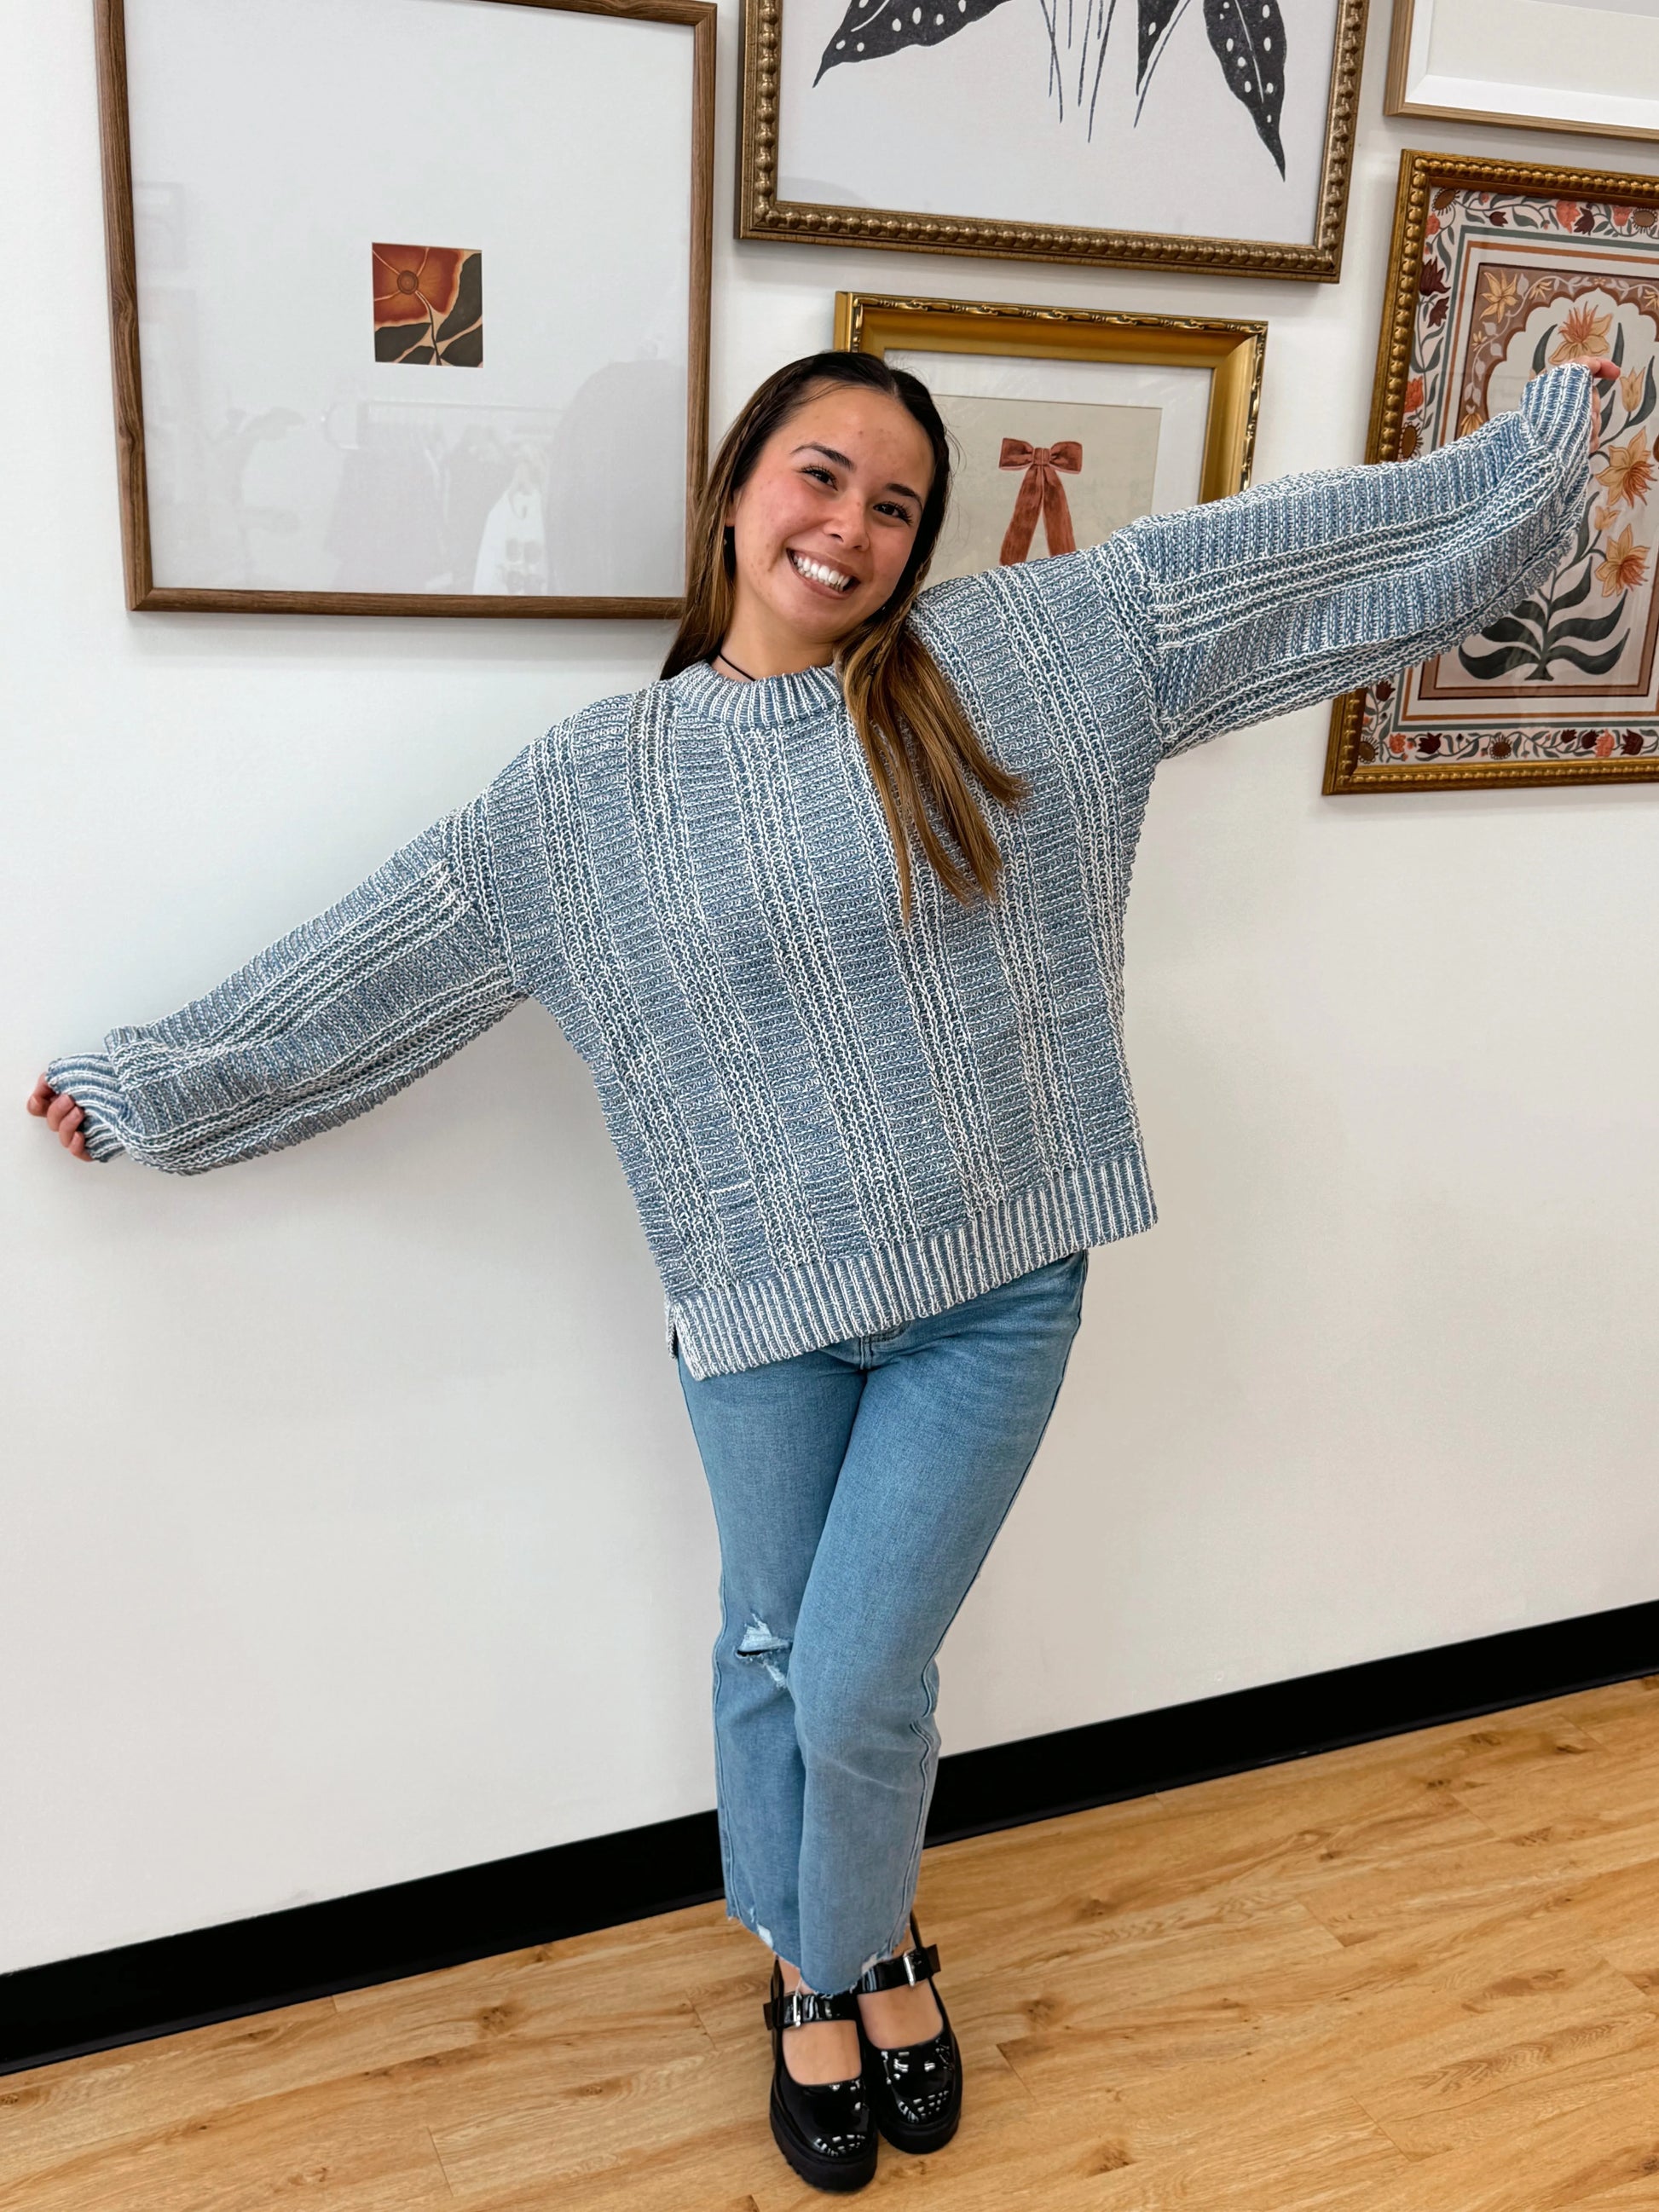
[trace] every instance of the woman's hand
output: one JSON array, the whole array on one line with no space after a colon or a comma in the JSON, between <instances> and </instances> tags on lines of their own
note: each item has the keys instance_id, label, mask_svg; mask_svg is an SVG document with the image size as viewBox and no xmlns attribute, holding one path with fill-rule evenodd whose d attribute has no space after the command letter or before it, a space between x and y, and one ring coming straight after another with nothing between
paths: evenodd
<instances>
[{"instance_id":1,"label":"woman's hand","mask_svg":"<svg viewBox=\"0 0 1659 2212\"><path fill-rule=\"evenodd\" d=\"M44 1116L63 1146L76 1158L90 1163L82 1125L84 1119L83 1112L70 1094L54 1092L43 1073L26 1103L28 1113L38 1117Z\"/></svg>"},{"instance_id":2,"label":"woman's hand","mask_svg":"<svg viewBox=\"0 0 1659 2212\"><path fill-rule=\"evenodd\" d=\"M1599 357L1582 362L1598 383L1618 381L1622 373L1620 365L1608 357ZM1600 405L1593 411L1590 447L1592 453L1600 452Z\"/></svg>"}]
</instances>

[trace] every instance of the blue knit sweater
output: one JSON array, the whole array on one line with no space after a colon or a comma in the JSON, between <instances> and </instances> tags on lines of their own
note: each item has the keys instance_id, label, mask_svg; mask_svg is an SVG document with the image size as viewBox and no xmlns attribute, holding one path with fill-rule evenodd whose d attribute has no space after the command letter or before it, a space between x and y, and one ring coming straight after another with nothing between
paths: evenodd
<instances>
[{"instance_id":1,"label":"blue knit sweater","mask_svg":"<svg viewBox=\"0 0 1659 2212\"><path fill-rule=\"evenodd\" d=\"M923 593L913 619L993 753L1030 781L1030 805L992 815L1006 863L1000 899L961 908L921 864L912 923L902 927L891 845L832 670L740 683L702 666L586 708L519 754L477 798L405 845L350 894L173 1015L110 1033L101 1054L54 1060L47 1078L83 1105L88 1153L193 1174L298 1142L364 1111L436 1065L528 997L549 1009L590 1068L665 1289L667 1330L694 1376L739 1370L937 1311L1066 1254L1146 1229L1155 1218L1122 1047L1123 919L1132 860L1157 763L1200 741L1397 672L1482 627L1553 562L1586 495L1589 379L1570 366L1533 380L1518 410L1419 460L1293 477L1188 512L1140 520L1097 548L945 583Z\"/></svg>"}]
</instances>

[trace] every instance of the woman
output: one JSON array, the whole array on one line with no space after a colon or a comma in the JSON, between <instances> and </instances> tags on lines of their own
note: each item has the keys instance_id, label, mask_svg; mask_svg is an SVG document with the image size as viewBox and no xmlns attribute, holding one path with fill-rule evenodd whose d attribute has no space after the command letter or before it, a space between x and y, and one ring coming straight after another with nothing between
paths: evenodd
<instances>
[{"instance_id":1,"label":"woman","mask_svg":"<svg viewBox=\"0 0 1659 2212\"><path fill-rule=\"evenodd\" d=\"M110 1034L101 1054L52 1062L29 1103L75 1156L194 1173L301 1140L386 1098L533 995L588 1061L665 1286L667 1329L720 1527L724 1621L714 1657L719 1811L727 1909L773 1949L771 2126L796 2172L823 2188L855 2189L873 2173L878 2130L916 2152L946 2141L961 2111L960 2061L911 1906L938 1753L935 1653L1018 1491L1056 1398L1079 1316L1089 1251L1154 1219L1121 1042L1122 920L1133 852L1157 762L1205 738L1398 671L1482 626L1551 562L1583 506L1591 434L1590 377L1568 366L1530 383L1520 410L1421 460L1290 479L1188 513L1139 521L1097 548L949 582L918 597L949 491L946 435L926 388L870 356L826 353L780 370L749 401L720 450L697 521L685 617L659 683L587 708L518 756L479 797L410 842L346 898L176 1015Z\"/></svg>"}]
</instances>

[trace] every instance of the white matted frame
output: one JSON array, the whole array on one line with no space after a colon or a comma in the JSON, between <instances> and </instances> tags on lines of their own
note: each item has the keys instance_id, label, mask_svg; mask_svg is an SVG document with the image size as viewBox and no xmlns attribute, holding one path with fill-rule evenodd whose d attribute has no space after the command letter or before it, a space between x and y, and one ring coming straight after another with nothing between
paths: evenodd
<instances>
[{"instance_id":1,"label":"white matted frame","mask_svg":"<svg viewBox=\"0 0 1659 2212\"><path fill-rule=\"evenodd\" d=\"M1384 106L1387 113L1480 122L1659 140L1659 0L1395 0Z\"/></svg>"},{"instance_id":2,"label":"white matted frame","mask_svg":"<svg viewBox=\"0 0 1659 2212\"><path fill-rule=\"evenodd\" d=\"M738 234L982 256L1192 269L1332 282L1339 279L1367 0L1140 0L1138 9L1103 0L745 0Z\"/></svg>"},{"instance_id":3,"label":"white matted frame","mask_svg":"<svg viewBox=\"0 0 1659 2212\"><path fill-rule=\"evenodd\" d=\"M687 526L706 468L714 22L714 0L95 0L106 236L127 601L132 609L510 616L673 616L684 591Z\"/></svg>"},{"instance_id":4,"label":"white matted frame","mask_svg":"<svg viewBox=\"0 0 1659 2212\"><path fill-rule=\"evenodd\" d=\"M1267 335L1266 323L840 292L836 296L836 345L872 354L920 377L933 394L954 445L951 506L928 574L930 582L1096 544L1142 514L1171 512L1243 489L1249 478Z\"/></svg>"}]
</instances>

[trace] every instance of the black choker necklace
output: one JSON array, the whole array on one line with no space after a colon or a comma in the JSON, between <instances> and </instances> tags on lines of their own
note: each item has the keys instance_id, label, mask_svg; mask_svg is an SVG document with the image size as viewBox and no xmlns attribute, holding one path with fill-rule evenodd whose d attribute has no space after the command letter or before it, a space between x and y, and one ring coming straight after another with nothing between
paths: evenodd
<instances>
[{"instance_id":1,"label":"black choker necklace","mask_svg":"<svg viewBox=\"0 0 1659 2212\"><path fill-rule=\"evenodd\" d=\"M721 649L717 651L715 658L726 661L726 665L738 676L746 680L756 680L748 671L744 670Z\"/></svg>"}]
</instances>

